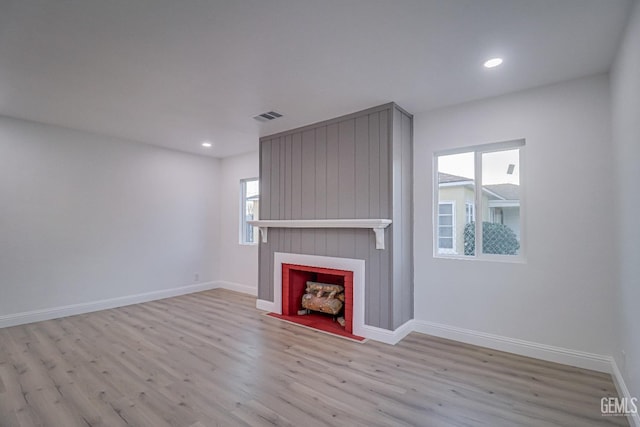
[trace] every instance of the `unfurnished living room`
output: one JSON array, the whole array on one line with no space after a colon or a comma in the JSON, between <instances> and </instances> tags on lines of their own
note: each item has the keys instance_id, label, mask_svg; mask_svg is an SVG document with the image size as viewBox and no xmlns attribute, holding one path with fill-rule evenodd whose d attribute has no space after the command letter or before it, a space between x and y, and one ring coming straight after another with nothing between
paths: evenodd
<instances>
[{"instance_id":1,"label":"unfurnished living room","mask_svg":"<svg viewBox=\"0 0 640 427\"><path fill-rule=\"evenodd\" d=\"M147 426L640 426L640 195L640 0L0 0L0 427Z\"/></svg>"}]
</instances>

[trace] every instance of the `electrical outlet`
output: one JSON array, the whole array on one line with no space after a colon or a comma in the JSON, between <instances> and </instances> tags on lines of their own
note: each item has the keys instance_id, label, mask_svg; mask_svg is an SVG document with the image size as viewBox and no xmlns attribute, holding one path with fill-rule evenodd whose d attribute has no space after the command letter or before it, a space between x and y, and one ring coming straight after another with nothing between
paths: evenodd
<instances>
[{"instance_id":1,"label":"electrical outlet","mask_svg":"<svg viewBox=\"0 0 640 427\"><path fill-rule=\"evenodd\" d=\"M199 280L199 273L194 273L194 282L198 282Z\"/></svg>"}]
</instances>

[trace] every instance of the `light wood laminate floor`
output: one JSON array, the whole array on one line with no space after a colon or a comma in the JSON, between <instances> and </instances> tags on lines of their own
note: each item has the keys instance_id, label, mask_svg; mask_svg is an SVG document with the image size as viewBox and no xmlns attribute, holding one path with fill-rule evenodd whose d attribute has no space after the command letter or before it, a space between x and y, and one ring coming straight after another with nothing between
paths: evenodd
<instances>
[{"instance_id":1,"label":"light wood laminate floor","mask_svg":"<svg viewBox=\"0 0 640 427\"><path fill-rule=\"evenodd\" d=\"M609 375L536 360L413 333L395 347L373 342L359 344L272 319L255 309L255 298L224 290L217 290L0 330L0 426L217 426L270 426L274 425L337 426L551 426L628 425L625 418L600 416L600 398L617 394Z\"/></svg>"}]
</instances>

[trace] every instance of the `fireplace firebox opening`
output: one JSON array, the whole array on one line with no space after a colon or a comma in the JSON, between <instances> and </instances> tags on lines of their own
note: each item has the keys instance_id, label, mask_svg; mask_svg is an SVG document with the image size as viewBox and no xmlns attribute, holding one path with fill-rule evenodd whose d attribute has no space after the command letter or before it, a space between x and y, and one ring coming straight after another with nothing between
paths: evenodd
<instances>
[{"instance_id":1,"label":"fireplace firebox opening","mask_svg":"<svg viewBox=\"0 0 640 427\"><path fill-rule=\"evenodd\" d=\"M282 316L298 323L328 332L345 331L348 335L353 333L353 272L350 271L282 263ZM339 305L341 306L339 310L334 309ZM303 304L303 297L307 300ZM311 310L305 310L311 306Z\"/></svg>"}]
</instances>

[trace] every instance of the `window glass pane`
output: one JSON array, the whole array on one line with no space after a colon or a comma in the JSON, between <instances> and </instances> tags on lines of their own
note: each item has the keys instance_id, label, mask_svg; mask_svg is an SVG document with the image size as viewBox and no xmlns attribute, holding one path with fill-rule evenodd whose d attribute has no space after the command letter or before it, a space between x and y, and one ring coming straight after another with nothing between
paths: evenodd
<instances>
[{"instance_id":1,"label":"window glass pane","mask_svg":"<svg viewBox=\"0 0 640 427\"><path fill-rule=\"evenodd\" d=\"M447 237L452 238L453 236L453 228L451 227L441 227L443 226L439 227L440 237Z\"/></svg>"},{"instance_id":2,"label":"window glass pane","mask_svg":"<svg viewBox=\"0 0 640 427\"><path fill-rule=\"evenodd\" d=\"M450 204L440 204L439 207L439 212L440 214L444 214L451 215L452 213L452 205Z\"/></svg>"},{"instance_id":3,"label":"window glass pane","mask_svg":"<svg viewBox=\"0 0 640 427\"><path fill-rule=\"evenodd\" d=\"M520 175L519 149L511 149L502 151L482 153L482 252L488 254L513 255L519 254L520 244Z\"/></svg>"},{"instance_id":4,"label":"window glass pane","mask_svg":"<svg viewBox=\"0 0 640 427\"><path fill-rule=\"evenodd\" d=\"M452 239L440 238L439 241L439 248L442 249L452 249L453 247L453 241Z\"/></svg>"},{"instance_id":5,"label":"window glass pane","mask_svg":"<svg viewBox=\"0 0 640 427\"><path fill-rule=\"evenodd\" d=\"M241 181L242 195L241 228L241 243L257 243L258 228L247 223L247 221L259 219L259 180L255 179Z\"/></svg>"},{"instance_id":6,"label":"window glass pane","mask_svg":"<svg viewBox=\"0 0 640 427\"><path fill-rule=\"evenodd\" d=\"M466 229L474 226L466 224L474 222L473 213L468 211L467 202L475 200L475 179L474 152L466 152L457 154L438 156L437 162L438 166L438 199L439 203L438 212L438 243L439 253L465 255L474 255L473 251L469 252L465 249Z\"/></svg>"},{"instance_id":7,"label":"window glass pane","mask_svg":"<svg viewBox=\"0 0 640 427\"><path fill-rule=\"evenodd\" d=\"M251 198L259 195L259 180L255 179L257 180L250 180L246 181L246 194L247 198Z\"/></svg>"},{"instance_id":8,"label":"window glass pane","mask_svg":"<svg viewBox=\"0 0 640 427\"><path fill-rule=\"evenodd\" d=\"M475 220L474 214L475 210L474 202L467 202L465 208L466 223L468 224L474 222Z\"/></svg>"},{"instance_id":9,"label":"window glass pane","mask_svg":"<svg viewBox=\"0 0 640 427\"><path fill-rule=\"evenodd\" d=\"M439 225L442 226L446 225L449 226L453 226L453 216L451 215L440 215L439 218Z\"/></svg>"}]
</instances>

